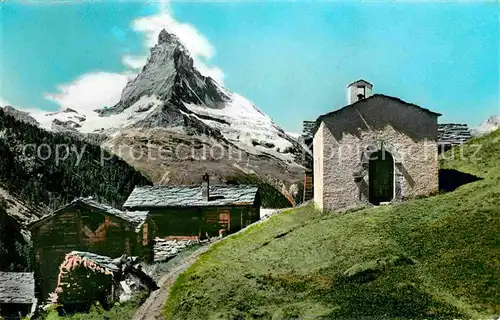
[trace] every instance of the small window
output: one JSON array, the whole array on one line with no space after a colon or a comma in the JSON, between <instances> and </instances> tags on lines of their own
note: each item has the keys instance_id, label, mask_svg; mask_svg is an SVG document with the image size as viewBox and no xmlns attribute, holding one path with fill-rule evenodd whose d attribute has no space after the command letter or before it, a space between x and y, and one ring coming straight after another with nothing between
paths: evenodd
<instances>
[{"instance_id":1,"label":"small window","mask_svg":"<svg viewBox=\"0 0 500 320\"><path fill-rule=\"evenodd\" d=\"M143 225L143 245L147 245L149 241L148 240L148 225L149 224L145 223Z\"/></svg>"},{"instance_id":2,"label":"small window","mask_svg":"<svg viewBox=\"0 0 500 320\"><path fill-rule=\"evenodd\" d=\"M221 209L223 210L218 210L219 216L219 223L221 226L223 228L227 230L231 229L230 228L230 211L226 209Z\"/></svg>"}]
</instances>

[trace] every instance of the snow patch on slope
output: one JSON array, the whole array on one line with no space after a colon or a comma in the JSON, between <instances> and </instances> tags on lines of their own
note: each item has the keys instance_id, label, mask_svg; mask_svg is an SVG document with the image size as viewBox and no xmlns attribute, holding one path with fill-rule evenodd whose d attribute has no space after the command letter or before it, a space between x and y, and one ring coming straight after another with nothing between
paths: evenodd
<instances>
[{"instance_id":1,"label":"snow patch on slope","mask_svg":"<svg viewBox=\"0 0 500 320\"><path fill-rule=\"evenodd\" d=\"M185 107L192 112L198 115L218 119L223 121L212 120L201 117L199 119L211 127L219 129L226 139L245 150L253 151L255 153L265 152L280 157L284 156L289 160L293 159L293 154L286 154L286 150L293 147L293 145L284 132L276 126L274 122L266 115L259 110L249 101L243 97L234 93L230 93L231 101L226 104L224 108L216 109L198 105L184 103Z\"/></svg>"},{"instance_id":2,"label":"snow patch on slope","mask_svg":"<svg viewBox=\"0 0 500 320\"><path fill-rule=\"evenodd\" d=\"M96 111L90 111L67 109L57 112L50 113L38 112L32 112L31 116L37 120L42 128L55 131L74 130L83 133L110 132L110 130L128 127L144 119L155 110L163 105L163 102L154 96L143 96L129 108L118 114L114 114L106 117L102 117Z\"/></svg>"},{"instance_id":3,"label":"snow patch on slope","mask_svg":"<svg viewBox=\"0 0 500 320\"><path fill-rule=\"evenodd\" d=\"M81 124L86 121L86 116L72 109L67 109L57 112L45 113L41 111L37 112L30 112L31 116L39 123L41 127L48 130L52 130L54 125L60 124L65 123L67 128L69 129L73 128L74 129L81 127Z\"/></svg>"},{"instance_id":4,"label":"snow patch on slope","mask_svg":"<svg viewBox=\"0 0 500 320\"><path fill-rule=\"evenodd\" d=\"M292 132L285 132L287 135L294 139L298 141L299 139L302 135L300 133Z\"/></svg>"}]
</instances>

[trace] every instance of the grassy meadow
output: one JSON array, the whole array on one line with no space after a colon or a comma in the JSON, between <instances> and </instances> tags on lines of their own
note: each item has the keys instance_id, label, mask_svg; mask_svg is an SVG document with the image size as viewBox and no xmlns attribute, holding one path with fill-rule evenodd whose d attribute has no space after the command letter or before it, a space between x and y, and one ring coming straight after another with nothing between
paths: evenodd
<instances>
[{"instance_id":1,"label":"grassy meadow","mask_svg":"<svg viewBox=\"0 0 500 320\"><path fill-rule=\"evenodd\" d=\"M484 179L460 187L454 191L426 198L411 200L395 205L376 207L342 213L319 213L312 205L290 209L225 240L215 245L184 273L173 286L164 313L167 319L288 319L299 318L378 319L491 319L493 315L500 314L500 236L500 129L486 136L472 140L463 148L446 153L441 161L441 167L475 175Z\"/></svg>"}]
</instances>

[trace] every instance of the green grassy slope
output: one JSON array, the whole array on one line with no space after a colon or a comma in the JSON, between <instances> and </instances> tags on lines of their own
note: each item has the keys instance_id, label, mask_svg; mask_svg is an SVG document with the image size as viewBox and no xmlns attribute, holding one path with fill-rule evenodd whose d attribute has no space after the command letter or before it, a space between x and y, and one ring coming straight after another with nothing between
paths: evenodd
<instances>
[{"instance_id":1,"label":"green grassy slope","mask_svg":"<svg viewBox=\"0 0 500 320\"><path fill-rule=\"evenodd\" d=\"M467 144L465 148L456 148L450 152L446 153L442 158L440 164L441 168L457 169L456 170L472 174L485 178L496 179L500 179L500 130L497 130L487 135L473 139Z\"/></svg>"},{"instance_id":2,"label":"green grassy slope","mask_svg":"<svg viewBox=\"0 0 500 320\"><path fill-rule=\"evenodd\" d=\"M110 310L106 311L101 307L96 305L92 306L88 313L77 313L65 316L60 316L55 308L51 308L40 315L40 319L47 320L103 320L101 319L110 320L123 320L132 319L137 309L142 302L145 297L139 296L131 300L123 303L116 303Z\"/></svg>"},{"instance_id":3,"label":"green grassy slope","mask_svg":"<svg viewBox=\"0 0 500 320\"><path fill-rule=\"evenodd\" d=\"M498 235L500 228L500 130L483 138L472 141L463 154L469 157L475 152L474 144L484 145L475 159L458 159L445 161L442 166L481 176L486 179L465 185L452 192L428 198L409 201L398 205L379 207L339 214L335 213L321 214L310 206L289 210L226 240L216 245L199 259L173 286L165 311L167 319L220 319L269 318L277 319L304 318L318 318L359 319L365 317L372 319L403 319L458 318L491 319L492 315L500 313L500 293L498 286L500 275L500 239Z\"/></svg>"}]
</instances>

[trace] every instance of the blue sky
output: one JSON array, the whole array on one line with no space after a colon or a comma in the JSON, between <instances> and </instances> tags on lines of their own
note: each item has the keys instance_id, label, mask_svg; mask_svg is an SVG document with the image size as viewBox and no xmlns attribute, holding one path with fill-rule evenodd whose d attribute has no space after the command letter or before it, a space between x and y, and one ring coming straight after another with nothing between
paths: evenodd
<instances>
[{"instance_id":1,"label":"blue sky","mask_svg":"<svg viewBox=\"0 0 500 320\"><path fill-rule=\"evenodd\" d=\"M1 69L0 98L17 107L54 110L75 104L101 105L118 97L99 97L124 85L124 76L138 71L131 63L124 63L124 57L134 57L140 60L147 54L155 24L167 18L165 24L177 28L189 42L199 66L221 78L226 87L247 97L287 131L301 131L301 122L346 105L345 85L361 77L373 83L375 92L396 96L443 114L440 122L464 122L474 126L493 114L499 114L499 4L494 2L484 3L319 2L239 2L172 2L159 18L161 4L152 2L80 2L39 4L33 1L23 3L8 0L0 5Z\"/></svg>"}]
</instances>

